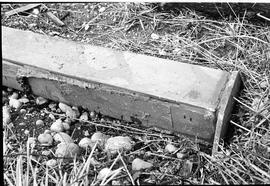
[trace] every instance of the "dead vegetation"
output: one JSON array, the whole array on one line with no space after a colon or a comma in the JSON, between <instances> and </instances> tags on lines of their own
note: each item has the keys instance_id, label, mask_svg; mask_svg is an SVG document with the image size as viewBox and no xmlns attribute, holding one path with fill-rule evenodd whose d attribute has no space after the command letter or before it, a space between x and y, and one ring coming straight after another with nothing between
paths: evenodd
<instances>
[{"instance_id":1,"label":"dead vegetation","mask_svg":"<svg viewBox=\"0 0 270 186\"><path fill-rule=\"evenodd\" d=\"M41 163L49 160L47 156L40 155L32 159L35 152L26 141L20 143L13 128L9 125L3 126L4 140L9 149L4 154L4 180L11 185L28 185L28 183L42 185L49 185L53 183L61 185L69 185L106 184L177 184L264 184L270 182L270 129L269 125L270 113L270 30L268 25L257 25L248 21L243 17L233 17L232 19L214 20L201 16L190 10L183 11L178 13L166 12L158 12L152 4L141 3L55 3L53 4L44 4L43 8L50 11L63 22L66 26L58 26L40 9L7 17L2 14L23 5L21 4L1 4L2 20L2 25L81 42L148 55L230 71L240 70L243 84L239 97L235 98L236 104L229 126L228 138L220 144L220 153L213 157L202 151L196 143L164 132L147 129L138 129L135 124L123 125L119 123L107 120L101 121L101 117L90 120L88 124L93 132L97 130L109 135L123 135L130 136L139 145L127 153L123 152L109 160L101 149L88 151L68 164L61 164L54 168L50 168ZM151 170L135 172L131 171L131 161L136 157L150 161L155 165ZM164 153L165 145L172 142L185 157L181 158L176 157L176 153ZM96 178L99 171L105 167L115 170L98 183ZM101 163L95 166L90 163L91 157L95 157ZM28 137L37 137L35 132L31 131ZM13 116L13 124L18 125L17 118ZM35 106L27 104L24 108L28 109ZM39 109L36 117L40 117L41 112ZM61 117L54 112L56 118Z\"/></svg>"}]
</instances>

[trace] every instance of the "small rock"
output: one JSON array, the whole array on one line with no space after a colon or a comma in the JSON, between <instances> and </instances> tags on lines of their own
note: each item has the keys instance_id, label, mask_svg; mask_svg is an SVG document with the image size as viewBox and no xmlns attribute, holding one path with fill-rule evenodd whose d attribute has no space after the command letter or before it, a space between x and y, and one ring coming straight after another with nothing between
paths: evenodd
<instances>
[{"instance_id":1,"label":"small rock","mask_svg":"<svg viewBox=\"0 0 270 186\"><path fill-rule=\"evenodd\" d=\"M71 110L73 109L69 106L63 103L59 103L58 107L59 107L61 111L65 113L69 110Z\"/></svg>"},{"instance_id":2,"label":"small rock","mask_svg":"<svg viewBox=\"0 0 270 186\"><path fill-rule=\"evenodd\" d=\"M79 146L82 148L87 149L88 147L93 148L95 144L95 142L94 142L89 138L85 137L81 139L79 143Z\"/></svg>"},{"instance_id":3,"label":"small rock","mask_svg":"<svg viewBox=\"0 0 270 186\"><path fill-rule=\"evenodd\" d=\"M158 40L159 39L159 35L158 35L154 33L153 34L152 32L151 37L153 40Z\"/></svg>"},{"instance_id":4,"label":"small rock","mask_svg":"<svg viewBox=\"0 0 270 186\"><path fill-rule=\"evenodd\" d=\"M12 88L8 87L7 90L8 92L12 92L14 90Z\"/></svg>"},{"instance_id":5,"label":"small rock","mask_svg":"<svg viewBox=\"0 0 270 186\"><path fill-rule=\"evenodd\" d=\"M33 9L32 13L36 15L40 14L39 13L39 9L38 8L34 8L36 9Z\"/></svg>"},{"instance_id":6,"label":"small rock","mask_svg":"<svg viewBox=\"0 0 270 186\"><path fill-rule=\"evenodd\" d=\"M48 146L52 145L53 141L53 138L50 134L46 133L42 133L44 134L40 134L38 137L39 144L40 143L44 145L48 145Z\"/></svg>"},{"instance_id":7,"label":"small rock","mask_svg":"<svg viewBox=\"0 0 270 186\"><path fill-rule=\"evenodd\" d=\"M28 140L28 144L30 145L36 143L36 138L34 137L29 137Z\"/></svg>"},{"instance_id":8,"label":"small rock","mask_svg":"<svg viewBox=\"0 0 270 186\"><path fill-rule=\"evenodd\" d=\"M91 111L90 113L90 117L91 119L95 119L96 115L94 111Z\"/></svg>"},{"instance_id":9,"label":"small rock","mask_svg":"<svg viewBox=\"0 0 270 186\"><path fill-rule=\"evenodd\" d=\"M2 96L7 96L8 95L6 91L4 90L2 90Z\"/></svg>"},{"instance_id":10,"label":"small rock","mask_svg":"<svg viewBox=\"0 0 270 186\"><path fill-rule=\"evenodd\" d=\"M70 124L66 123L67 122L62 122L62 123L64 130L69 130L70 128Z\"/></svg>"},{"instance_id":11,"label":"small rock","mask_svg":"<svg viewBox=\"0 0 270 186\"><path fill-rule=\"evenodd\" d=\"M38 105L42 105L46 103L47 103L48 100L42 97L37 97L36 100L36 104Z\"/></svg>"},{"instance_id":12,"label":"small rock","mask_svg":"<svg viewBox=\"0 0 270 186\"><path fill-rule=\"evenodd\" d=\"M83 112L79 119L83 121L88 121L88 113L87 112Z\"/></svg>"},{"instance_id":13,"label":"small rock","mask_svg":"<svg viewBox=\"0 0 270 186\"><path fill-rule=\"evenodd\" d=\"M90 164L95 165L99 165L101 163L99 162L92 157L90 159Z\"/></svg>"},{"instance_id":14,"label":"small rock","mask_svg":"<svg viewBox=\"0 0 270 186\"><path fill-rule=\"evenodd\" d=\"M56 132L63 132L64 130L63 123L62 125L62 121L63 120L59 119L57 120L51 125L50 130Z\"/></svg>"},{"instance_id":15,"label":"small rock","mask_svg":"<svg viewBox=\"0 0 270 186\"><path fill-rule=\"evenodd\" d=\"M22 104L19 100L11 98L10 97L9 103L10 107L12 107L16 109L18 109Z\"/></svg>"},{"instance_id":16,"label":"small rock","mask_svg":"<svg viewBox=\"0 0 270 186\"><path fill-rule=\"evenodd\" d=\"M264 89L265 88L269 87L269 85L265 79L264 82L263 80L260 84L260 87Z\"/></svg>"},{"instance_id":17,"label":"small rock","mask_svg":"<svg viewBox=\"0 0 270 186\"><path fill-rule=\"evenodd\" d=\"M44 152L43 150L41 154L45 156L47 156L51 155L51 151L49 150L44 150Z\"/></svg>"},{"instance_id":18,"label":"small rock","mask_svg":"<svg viewBox=\"0 0 270 186\"><path fill-rule=\"evenodd\" d=\"M124 185L122 184L121 183L119 180L112 180L111 184L114 186L115 184L115 186L118 185Z\"/></svg>"},{"instance_id":19,"label":"small rock","mask_svg":"<svg viewBox=\"0 0 270 186\"><path fill-rule=\"evenodd\" d=\"M54 121L56 120L54 115L50 113L48 116L48 117Z\"/></svg>"},{"instance_id":20,"label":"small rock","mask_svg":"<svg viewBox=\"0 0 270 186\"><path fill-rule=\"evenodd\" d=\"M97 179L99 180L103 180L106 176L108 178L112 173L113 171L106 167L106 168L101 169L99 173L98 174Z\"/></svg>"},{"instance_id":21,"label":"small rock","mask_svg":"<svg viewBox=\"0 0 270 186\"><path fill-rule=\"evenodd\" d=\"M66 123L70 125L72 122L72 120L71 119L67 117L64 121Z\"/></svg>"},{"instance_id":22,"label":"small rock","mask_svg":"<svg viewBox=\"0 0 270 186\"><path fill-rule=\"evenodd\" d=\"M44 124L43 120L37 120L36 123L37 126L43 126Z\"/></svg>"},{"instance_id":23,"label":"small rock","mask_svg":"<svg viewBox=\"0 0 270 186\"><path fill-rule=\"evenodd\" d=\"M10 99L18 99L18 94L19 93L15 92L10 96Z\"/></svg>"},{"instance_id":24,"label":"small rock","mask_svg":"<svg viewBox=\"0 0 270 186\"><path fill-rule=\"evenodd\" d=\"M5 106L2 107L3 124L4 126L10 123L11 119L11 116L9 107Z\"/></svg>"},{"instance_id":25,"label":"small rock","mask_svg":"<svg viewBox=\"0 0 270 186\"><path fill-rule=\"evenodd\" d=\"M47 129L43 132L46 134L51 134L51 131Z\"/></svg>"},{"instance_id":26,"label":"small rock","mask_svg":"<svg viewBox=\"0 0 270 186\"><path fill-rule=\"evenodd\" d=\"M76 119L77 117L76 111L71 109L66 111L66 116L67 116L72 119Z\"/></svg>"},{"instance_id":27,"label":"small rock","mask_svg":"<svg viewBox=\"0 0 270 186\"><path fill-rule=\"evenodd\" d=\"M181 152L179 152L176 154L177 158L182 159L185 157L185 154Z\"/></svg>"},{"instance_id":28,"label":"small rock","mask_svg":"<svg viewBox=\"0 0 270 186\"><path fill-rule=\"evenodd\" d=\"M29 99L27 98L19 98L21 99L17 99L22 103L24 103L24 104L29 102Z\"/></svg>"},{"instance_id":29,"label":"small rock","mask_svg":"<svg viewBox=\"0 0 270 186\"><path fill-rule=\"evenodd\" d=\"M81 115L80 114L78 107L74 106L73 105L72 109L75 113L76 114L76 118L77 118Z\"/></svg>"},{"instance_id":30,"label":"small rock","mask_svg":"<svg viewBox=\"0 0 270 186\"><path fill-rule=\"evenodd\" d=\"M24 129L24 134L27 135L31 134L30 133L30 131L26 129L25 131Z\"/></svg>"},{"instance_id":31,"label":"small rock","mask_svg":"<svg viewBox=\"0 0 270 186\"><path fill-rule=\"evenodd\" d=\"M130 150L132 147L132 142L130 138L129 137L117 136L116 137L112 137L107 140L105 146L105 151L112 153L113 154L118 152L116 151L125 150Z\"/></svg>"},{"instance_id":32,"label":"small rock","mask_svg":"<svg viewBox=\"0 0 270 186\"><path fill-rule=\"evenodd\" d=\"M51 103L47 106L52 110L56 110L56 104L55 103Z\"/></svg>"},{"instance_id":33,"label":"small rock","mask_svg":"<svg viewBox=\"0 0 270 186\"><path fill-rule=\"evenodd\" d=\"M100 132L95 132L91 137L91 141L95 143L96 142L98 142L99 145L103 147L105 145L106 141L109 137L106 135Z\"/></svg>"},{"instance_id":34,"label":"small rock","mask_svg":"<svg viewBox=\"0 0 270 186\"><path fill-rule=\"evenodd\" d=\"M46 164L48 167L53 167L57 166L58 163L57 162L55 159L51 159L47 161Z\"/></svg>"},{"instance_id":35,"label":"small rock","mask_svg":"<svg viewBox=\"0 0 270 186\"><path fill-rule=\"evenodd\" d=\"M53 137L54 140L61 143L73 143L74 142L72 138L67 134L63 132L60 132L56 133Z\"/></svg>"},{"instance_id":36,"label":"small rock","mask_svg":"<svg viewBox=\"0 0 270 186\"><path fill-rule=\"evenodd\" d=\"M20 124L19 122L19 126L25 126L27 124L25 122L21 122Z\"/></svg>"},{"instance_id":37,"label":"small rock","mask_svg":"<svg viewBox=\"0 0 270 186\"><path fill-rule=\"evenodd\" d=\"M26 112L26 109L20 109L20 113L23 114L27 113Z\"/></svg>"},{"instance_id":38,"label":"small rock","mask_svg":"<svg viewBox=\"0 0 270 186\"><path fill-rule=\"evenodd\" d=\"M107 9L105 7L101 7L98 11L101 13L105 11Z\"/></svg>"},{"instance_id":39,"label":"small rock","mask_svg":"<svg viewBox=\"0 0 270 186\"><path fill-rule=\"evenodd\" d=\"M171 144L167 144L165 148L165 151L171 153L175 152L177 149L174 145Z\"/></svg>"},{"instance_id":40,"label":"small rock","mask_svg":"<svg viewBox=\"0 0 270 186\"><path fill-rule=\"evenodd\" d=\"M74 143L61 143L57 145L57 148L55 154L58 157L60 157L73 158L80 153L80 151L79 146Z\"/></svg>"},{"instance_id":41,"label":"small rock","mask_svg":"<svg viewBox=\"0 0 270 186\"><path fill-rule=\"evenodd\" d=\"M132 165L132 170L136 171L140 170L147 169L151 168L153 165L154 164L145 161L138 158L137 158L133 160Z\"/></svg>"}]
</instances>

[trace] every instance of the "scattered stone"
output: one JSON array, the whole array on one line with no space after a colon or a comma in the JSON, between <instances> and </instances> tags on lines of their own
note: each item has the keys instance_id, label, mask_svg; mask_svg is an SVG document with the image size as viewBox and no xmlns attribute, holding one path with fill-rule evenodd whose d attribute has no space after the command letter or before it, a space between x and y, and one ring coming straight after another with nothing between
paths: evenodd
<instances>
[{"instance_id":1,"label":"scattered stone","mask_svg":"<svg viewBox=\"0 0 270 186\"><path fill-rule=\"evenodd\" d=\"M106 135L100 132L95 132L91 137L91 141L95 143L96 142L98 142L99 145L103 147L104 146L106 142L109 137L109 136Z\"/></svg>"},{"instance_id":2,"label":"scattered stone","mask_svg":"<svg viewBox=\"0 0 270 186\"><path fill-rule=\"evenodd\" d=\"M113 171L106 167L106 168L101 169L99 173L98 174L97 179L99 180L103 180L106 176L108 178L112 173Z\"/></svg>"},{"instance_id":3,"label":"scattered stone","mask_svg":"<svg viewBox=\"0 0 270 186\"><path fill-rule=\"evenodd\" d=\"M46 103L47 103L48 100L44 98L39 96L39 97L36 98L36 104L38 105L42 105Z\"/></svg>"},{"instance_id":4,"label":"scattered stone","mask_svg":"<svg viewBox=\"0 0 270 186\"><path fill-rule=\"evenodd\" d=\"M120 184L122 183L118 180L112 180L111 184L114 186L118 185L122 185L124 184Z\"/></svg>"},{"instance_id":5,"label":"scattered stone","mask_svg":"<svg viewBox=\"0 0 270 186\"><path fill-rule=\"evenodd\" d=\"M72 109L68 110L67 109L66 116L67 116L72 119L76 119L77 117L76 111L75 111Z\"/></svg>"},{"instance_id":6,"label":"scattered stone","mask_svg":"<svg viewBox=\"0 0 270 186\"><path fill-rule=\"evenodd\" d=\"M64 130L69 130L70 128L70 124L65 122L62 122L62 127L63 125Z\"/></svg>"},{"instance_id":7,"label":"scattered stone","mask_svg":"<svg viewBox=\"0 0 270 186\"><path fill-rule=\"evenodd\" d=\"M18 99L18 94L19 93L15 92L10 96L10 99Z\"/></svg>"},{"instance_id":8,"label":"scattered stone","mask_svg":"<svg viewBox=\"0 0 270 186\"><path fill-rule=\"evenodd\" d=\"M24 97L22 98L21 98L18 100L22 103L24 103L24 104L29 102L29 99Z\"/></svg>"},{"instance_id":9,"label":"scattered stone","mask_svg":"<svg viewBox=\"0 0 270 186\"><path fill-rule=\"evenodd\" d=\"M72 110L72 108L64 103L59 103L58 107L59 107L61 111L65 113L69 110Z\"/></svg>"},{"instance_id":10,"label":"scattered stone","mask_svg":"<svg viewBox=\"0 0 270 186\"><path fill-rule=\"evenodd\" d=\"M73 105L72 109L75 113L76 114L76 118L77 118L81 115L80 114L78 107L74 106Z\"/></svg>"},{"instance_id":11,"label":"scattered stone","mask_svg":"<svg viewBox=\"0 0 270 186\"><path fill-rule=\"evenodd\" d=\"M166 145L165 150L167 152L172 153L176 151L177 149L174 145L169 143L169 144Z\"/></svg>"},{"instance_id":12,"label":"scattered stone","mask_svg":"<svg viewBox=\"0 0 270 186\"><path fill-rule=\"evenodd\" d=\"M130 150L132 147L132 142L130 138L129 137L117 136L116 137L112 137L107 140L105 146L105 151L112 153L113 154L118 152L116 151L125 150Z\"/></svg>"},{"instance_id":13,"label":"scattered stone","mask_svg":"<svg viewBox=\"0 0 270 186\"><path fill-rule=\"evenodd\" d=\"M45 156L47 156L51 155L51 151L49 150L44 150L44 152L43 150L41 154Z\"/></svg>"},{"instance_id":14,"label":"scattered stone","mask_svg":"<svg viewBox=\"0 0 270 186\"><path fill-rule=\"evenodd\" d=\"M36 138L34 137L29 137L28 140L28 144L30 145L36 143Z\"/></svg>"},{"instance_id":15,"label":"scattered stone","mask_svg":"<svg viewBox=\"0 0 270 186\"><path fill-rule=\"evenodd\" d=\"M55 155L58 157L73 158L80 153L80 151L79 146L74 143L61 143L57 145L57 149L56 150Z\"/></svg>"},{"instance_id":16,"label":"scattered stone","mask_svg":"<svg viewBox=\"0 0 270 186\"><path fill-rule=\"evenodd\" d=\"M82 148L87 149L88 147L93 148L96 142L94 142L89 138L87 137L85 137L81 139L79 143L79 146Z\"/></svg>"},{"instance_id":17,"label":"scattered stone","mask_svg":"<svg viewBox=\"0 0 270 186\"><path fill-rule=\"evenodd\" d=\"M11 98L10 97L9 102L10 107L12 107L16 109L20 108L22 104L19 100Z\"/></svg>"},{"instance_id":18,"label":"scattered stone","mask_svg":"<svg viewBox=\"0 0 270 186\"><path fill-rule=\"evenodd\" d=\"M44 124L43 120L37 120L36 123L37 126L43 126Z\"/></svg>"},{"instance_id":19,"label":"scattered stone","mask_svg":"<svg viewBox=\"0 0 270 186\"><path fill-rule=\"evenodd\" d=\"M54 121L56 120L53 114L52 115L51 113L47 116Z\"/></svg>"},{"instance_id":20,"label":"scattered stone","mask_svg":"<svg viewBox=\"0 0 270 186\"><path fill-rule=\"evenodd\" d=\"M11 119L11 116L9 107L5 106L2 107L3 120L3 124L4 126L10 123Z\"/></svg>"},{"instance_id":21,"label":"scattered stone","mask_svg":"<svg viewBox=\"0 0 270 186\"><path fill-rule=\"evenodd\" d=\"M64 122L69 124L70 125L72 121L70 118L66 118L64 121Z\"/></svg>"},{"instance_id":22,"label":"scattered stone","mask_svg":"<svg viewBox=\"0 0 270 186\"><path fill-rule=\"evenodd\" d=\"M58 163L57 162L55 159L51 159L46 162L46 166L50 167L54 167L57 166Z\"/></svg>"},{"instance_id":23,"label":"scattered stone","mask_svg":"<svg viewBox=\"0 0 270 186\"><path fill-rule=\"evenodd\" d=\"M4 90L2 90L2 96L7 96L7 92Z\"/></svg>"},{"instance_id":24,"label":"scattered stone","mask_svg":"<svg viewBox=\"0 0 270 186\"><path fill-rule=\"evenodd\" d=\"M107 9L105 7L101 7L98 11L101 13L105 11Z\"/></svg>"},{"instance_id":25,"label":"scattered stone","mask_svg":"<svg viewBox=\"0 0 270 186\"><path fill-rule=\"evenodd\" d=\"M8 92L12 92L14 90L12 88L8 87L7 90Z\"/></svg>"},{"instance_id":26,"label":"scattered stone","mask_svg":"<svg viewBox=\"0 0 270 186\"><path fill-rule=\"evenodd\" d=\"M50 134L46 133L42 133L44 134L40 134L38 137L39 144L40 143L44 145L48 145L48 146L52 145L53 141L53 138Z\"/></svg>"},{"instance_id":27,"label":"scattered stone","mask_svg":"<svg viewBox=\"0 0 270 186\"><path fill-rule=\"evenodd\" d=\"M56 142L65 143L73 143L74 142L72 138L67 134L63 132L60 132L56 133L53 137L53 138Z\"/></svg>"},{"instance_id":28,"label":"scattered stone","mask_svg":"<svg viewBox=\"0 0 270 186\"><path fill-rule=\"evenodd\" d=\"M79 119L83 121L88 121L89 117L88 119L88 113L87 112L83 112Z\"/></svg>"},{"instance_id":29,"label":"scattered stone","mask_svg":"<svg viewBox=\"0 0 270 186\"><path fill-rule=\"evenodd\" d=\"M155 34L156 33L152 33L151 36L152 39L154 40L158 40L160 38L159 35Z\"/></svg>"},{"instance_id":30,"label":"scattered stone","mask_svg":"<svg viewBox=\"0 0 270 186\"><path fill-rule=\"evenodd\" d=\"M47 106L52 110L55 111L56 109L56 104L55 103L51 103Z\"/></svg>"},{"instance_id":31,"label":"scattered stone","mask_svg":"<svg viewBox=\"0 0 270 186\"><path fill-rule=\"evenodd\" d=\"M47 129L43 132L46 134L51 134L51 131Z\"/></svg>"},{"instance_id":32,"label":"scattered stone","mask_svg":"<svg viewBox=\"0 0 270 186\"><path fill-rule=\"evenodd\" d=\"M265 79L264 82L263 80L260 84L260 87L264 89L268 87L269 87L269 85Z\"/></svg>"},{"instance_id":33,"label":"scattered stone","mask_svg":"<svg viewBox=\"0 0 270 186\"><path fill-rule=\"evenodd\" d=\"M62 125L62 120L60 119L58 119L51 125L50 130L56 132L63 132L64 130L63 123Z\"/></svg>"},{"instance_id":34,"label":"scattered stone","mask_svg":"<svg viewBox=\"0 0 270 186\"><path fill-rule=\"evenodd\" d=\"M90 114L90 118L93 119L97 116L96 115L94 111L91 111Z\"/></svg>"},{"instance_id":35,"label":"scattered stone","mask_svg":"<svg viewBox=\"0 0 270 186\"><path fill-rule=\"evenodd\" d=\"M26 129L25 131L24 129L24 134L28 136L30 133L30 131Z\"/></svg>"},{"instance_id":36,"label":"scattered stone","mask_svg":"<svg viewBox=\"0 0 270 186\"><path fill-rule=\"evenodd\" d=\"M137 171L145 169L148 169L152 167L153 165L154 164L145 161L138 158L137 158L133 160L132 163L132 170Z\"/></svg>"},{"instance_id":37,"label":"scattered stone","mask_svg":"<svg viewBox=\"0 0 270 186\"><path fill-rule=\"evenodd\" d=\"M20 113L23 114L27 113L26 112L26 109L20 109Z\"/></svg>"},{"instance_id":38,"label":"scattered stone","mask_svg":"<svg viewBox=\"0 0 270 186\"><path fill-rule=\"evenodd\" d=\"M25 122L21 122L20 124L19 122L19 126L25 126L27 124Z\"/></svg>"},{"instance_id":39,"label":"scattered stone","mask_svg":"<svg viewBox=\"0 0 270 186\"><path fill-rule=\"evenodd\" d=\"M177 158L182 159L185 157L185 154L181 152L179 152L176 154Z\"/></svg>"}]
</instances>

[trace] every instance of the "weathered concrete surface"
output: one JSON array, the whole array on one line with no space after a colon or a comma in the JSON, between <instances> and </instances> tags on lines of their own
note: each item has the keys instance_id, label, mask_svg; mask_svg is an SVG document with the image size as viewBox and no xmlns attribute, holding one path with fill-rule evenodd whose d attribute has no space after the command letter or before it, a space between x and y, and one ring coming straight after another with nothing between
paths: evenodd
<instances>
[{"instance_id":1,"label":"weathered concrete surface","mask_svg":"<svg viewBox=\"0 0 270 186\"><path fill-rule=\"evenodd\" d=\"M130 121L135 120L145 126L154 126L175 131L189 136L196 137L207 142L212 143L215 135L217 116L221 107L220 103L224 104L229 103L226 107L231 108L231 102L227 102L233 95L227 87L227 82L235 83L235 77L229 73L218 70L142 55L102 48L60 39L51 38L31 32L2 27L2 48L4 69L3 74L3 84L9 86L16 77L28 77L29 83L34 94L73 105L83 106L110 116ZM219 117L219 127L226 127L222 117L229 117L228 113ZM216 137L218 139L222 135L220 131ZM14 88L19 85L13 83Z\"/></svg>"},{"instance_id":2,"label":"weathered concrete surface","mask_svg":"<svg viewBox=\"0 0 270 186\"><path fill-rule=\"evenodd\" d=\"M219 94L227 80L229 74L219 70L162 59L128 52L120 52L109 49L63 40L52 38L48 38L48 36L33 33L29 31L23 31L5 27L2 26L3 58L34 66L72 76L127 89L133 91L140 92L164 99L185 103L213 110L217 107Z\"/></svg>"}]
</instances>

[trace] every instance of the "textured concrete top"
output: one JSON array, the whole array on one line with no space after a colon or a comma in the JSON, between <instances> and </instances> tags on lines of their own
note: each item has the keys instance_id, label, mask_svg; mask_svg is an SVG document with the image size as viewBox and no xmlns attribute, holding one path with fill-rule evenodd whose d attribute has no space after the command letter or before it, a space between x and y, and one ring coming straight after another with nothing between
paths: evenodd
<instances>
[{"instance_id":1,"label":"textured concrete top","mask_svg":"<svg viewBox=\"0 0 270 186\"><path fill-rule=\"evenodd\" d=\"M34 33L30 31L23 31L2 26L2 56L4 59L11 60L28 65L34 66L64 74L85 79L134 91L173 101L185 103L213 110L217 107L219 97L230 74L223 71L200 66L194 65L143 55L127 52L117 51L110 49L90 45L46 36Z\"/></svg>"}]
</instances>

